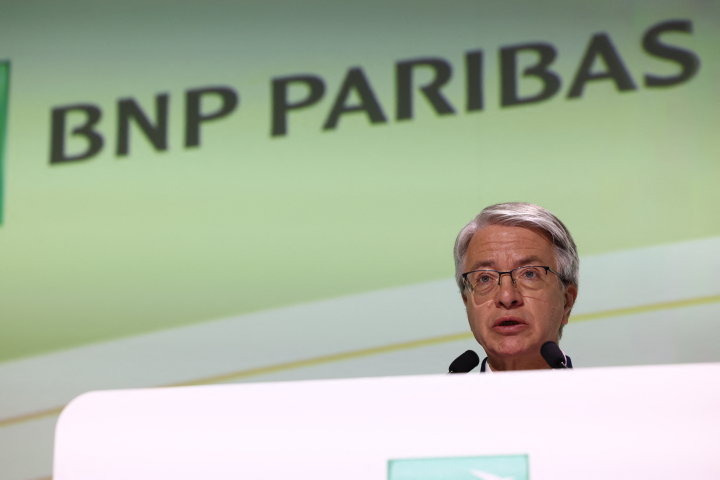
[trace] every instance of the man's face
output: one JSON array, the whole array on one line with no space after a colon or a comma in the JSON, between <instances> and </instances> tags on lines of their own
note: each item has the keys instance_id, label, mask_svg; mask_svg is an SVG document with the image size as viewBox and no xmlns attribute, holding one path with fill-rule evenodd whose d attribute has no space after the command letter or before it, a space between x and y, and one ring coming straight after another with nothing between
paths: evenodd
<instances>
[{"instance_id":1,"label":"man's face","mask_svg":"<svg viewBox=\"0 0 720 480\"><path fill-rule=\"evenodd\" d=\"M501 285L488 294L478 299L466 289L463 295L471 329L477 341L482 345L489 357L493 368L542 368L542 359L539 354L541 345L548 340L558 342L560 324L567 324L570 312L577 294L577 288L569 284L563 292L562 284L554 273L548 272L547 277L547 286L539 290L523 292L514 285L509 275L501 277ZM547 266L557 271L557 265L550 236L542 230L498 225L489 225L476 232L470 241L465 260L465 272L481 269L507 271L524 266Z\"/></svg>"}]
</instances>

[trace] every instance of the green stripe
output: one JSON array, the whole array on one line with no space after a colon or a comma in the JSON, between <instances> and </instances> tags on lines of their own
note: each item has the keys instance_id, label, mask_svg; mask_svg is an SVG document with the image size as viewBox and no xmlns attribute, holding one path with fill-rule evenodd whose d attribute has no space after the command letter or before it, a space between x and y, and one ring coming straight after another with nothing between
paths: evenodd
<instances>
[{"instance_id":1,"label":"green stripe","mask_svg":"<svg viewBox=\"0 0 720 480\"><path fill-rule=\"evenodd\" d=\"M4 203L5 193L4 189L5 177L5 155L8 103L10 75L10 61L4 61L0 63L0 225L2 225L4 217Z\"/></svg>"}]
</instances>

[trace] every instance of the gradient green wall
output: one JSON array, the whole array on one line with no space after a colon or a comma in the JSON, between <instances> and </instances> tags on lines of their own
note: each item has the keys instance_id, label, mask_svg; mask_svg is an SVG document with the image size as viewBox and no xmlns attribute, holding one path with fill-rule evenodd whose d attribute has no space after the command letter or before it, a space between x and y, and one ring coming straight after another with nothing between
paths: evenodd
<instances>
[{"instance_id":1,"label":"gradient green wall","mask_svg":"<svg viewBox=\"0 0 720 480\"><path fill-rule=\"evenodd\" d=\"M486 205L507 201L536 202L557 214L571 229L582 256L580 297L562 343L580 367L718 361L720 283L716 279L720 249L720 136L717 132L720 107L720 3L705 0L509 1L476 0L339 2L335 1L4 0L0 5L0 151L2 199L0 234L0 479L38 480L52 473L52 441L56 417L71 399L87 390L185 384L438 373L460 352L474 347L453 281L452 246L458 231ZM561 78L560 90L546 101L502 107L500 49L530 43L551 44L558 55L549 68ZM78 104L93 105L103 113L96 129L105 141L100 154L85 160L51 164L52 110ZM415 70L414 118L397 120L397 63L424 58L443 59L453 72L441 91L456 113L439 116L418 89L434 77L428 68ZM637 88L620 92L610 79L588 82L580 99L567 97L591 37L603 33L609 38ZM693 32L664 33L661 42L695 53L701 63L697 75L670 88L647 88L645 75L675 77L680 65L647 54L641 40L651 26L674 20L689 22ZM317 103L289 114L289 134L272 137L272 79L298 75L321 76L327 91ZM118 101L132 98L153 121L156 95L169 97L168 150L157 151L135 124L130 125L130 154L117 156ZM223 86L237 91L240 102L233 114L202 124L200 147L185 148L186 91ZM343 114L336 129L323 130L348 69L361 68L387 120L372 124L363 112ZM483 109L467 111L466 52L482 51ZM69 135L84 117L71 113L65 134L68 153L81 153L87 146L82 137ZM519 94L531 97L543 87L536 77L519 79ZM518 57L518 72L533 66L537 57L526 52ZM299 101L308 92L299 86L290 90L290 101ZM590 71L601 75L608 66L597 60ZM202 111L213 111L219 104L209 97Z\"/></svg>"},{"instance_id":2,"label":"gradient green wall","mask_svg":"<svg viewBox=\"0 0 720 480\"><path fill-rule=\"evenodd\" d=\"M720 138L717 133L719 54L718 4L711 2L488 2L471 0L447 2L173 2L5 1L0 19L0 57L13 63L6 153L4 222L0 230L1 361L237 314L452 276L451 247L458 229L484 206L501 201L531 201L551 209L570 226L583 255L719 235ZM498 48L529 42L551 42L559 54L551 68L562 77L562 90L548 101L505 109L499 106ZM442 89L458 114L438 116L417 92L414 120L395 121L395 62L423 57L443 57L453 66L453 79ZM50 165L50 110L79 102L98 105L104 114L98 128L105 140L104 150L93 159ZM644 88L643 74L674 75L678 66L645 54L640 44L643 33L655 23L673 19L691 20L693 34L670 33L662 40L695 52L702 62L698 75L672 88ZM169 149L158 153L134 126L128 157L115 156L117 100L131 96L152 116L155 94L166 92L170 96ZM589 82L581 99L566 99L568 89L591 35L607 32L639 89L619 93L611 81ZM288 136L270 137L271 78L301 74L323 77L328 91L317 105L290 114ZM230 86L240 94L240 107L229 117L204 124L200 148L183 148L184 94L190 88ZM344 115L335 131L321 130L348 67L362 67L389 121L371 126L363 113ZM464 52L484 50L484 110L465 113ZM538 85L526 78L520 87L529 95ZM68 146L81 151L85 144L76 138ZM419 71L418 85L431 77Z\"/></svg>"}]
</instances>

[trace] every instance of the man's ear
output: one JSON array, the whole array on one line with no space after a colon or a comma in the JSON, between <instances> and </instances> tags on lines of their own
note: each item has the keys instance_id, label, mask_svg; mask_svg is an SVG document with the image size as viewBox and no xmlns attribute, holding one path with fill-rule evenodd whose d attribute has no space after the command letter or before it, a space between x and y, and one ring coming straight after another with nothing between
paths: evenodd
<instances>
[{"instance_id":1,"label":"man's ear","mask_svg":"<svg viewBox=\"0 0 720 480\"><path fill-rule=\"evenodd\" d=\"M467 308L467 301L468 301L466 296L464 292L464 289L462 293L461 291L461 297L462 295L463 302Z\"/></svg>"},{"instance_id":2,"label":"man's ear","mask_svg":"<svg viewBox=\"0 0 720 480\"><path fill-rule=\"evenodd\" d=\"M578 289L576 285L572 284L567 284L564 291L564 299L565 299L563 316L562 323L565 326L568 322L570 315L578 294Z\"/></svg>"}]
</instances>

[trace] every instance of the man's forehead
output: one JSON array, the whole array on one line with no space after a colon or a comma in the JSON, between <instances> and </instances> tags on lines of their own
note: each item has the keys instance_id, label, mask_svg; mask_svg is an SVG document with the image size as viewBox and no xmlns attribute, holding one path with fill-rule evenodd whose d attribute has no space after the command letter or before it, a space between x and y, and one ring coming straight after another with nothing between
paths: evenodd
<instances>
[{"instance_id":1,"label":"man's forehead","mask_svg":"<svg viewBox=\"0 0 720 480\"><path fill-rule=\"evenodd\" d=\"M498 262L526 263L528 261L541 261L554 263L554 255L552 239L549 234L542 229L496 225L489 225L477 231L471 239L466 256L466 266L472 266L480 264L489 266Z\"/></svg>"}]
</instances>

